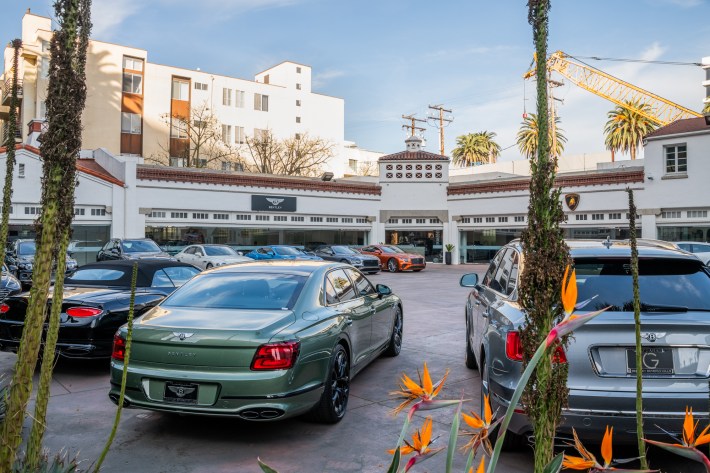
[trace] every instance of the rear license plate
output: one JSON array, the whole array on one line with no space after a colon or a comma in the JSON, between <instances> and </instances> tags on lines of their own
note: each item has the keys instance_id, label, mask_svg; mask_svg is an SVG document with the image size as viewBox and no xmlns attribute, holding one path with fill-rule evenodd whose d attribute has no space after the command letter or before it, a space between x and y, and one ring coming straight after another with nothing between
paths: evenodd
<instances>
[{"instance_id":1,"label":"rear license plate","mask_svg":"<svg viewBox=\"0 0 710 473\"><path fill-rule=\"evenodd\" d=\"M166 382L164 393L164 401L168 402L184 404L197 404L197 398L199 385L195 383Z\"/></svg>"},{"instance_id":2,"label":"rear license plate","mask_svg":"<svg viewBox=\"0 0 710 473\"><path fill-rule=\"evenodd\" d=\"M663 347L642 347L642 374L674 374L673 357L673 353L671 348ZM637 372L636 365L636 352L635 348L627 348L626 352L627 358L627 374L634 374Z\"/></svg>"}]
</instances>

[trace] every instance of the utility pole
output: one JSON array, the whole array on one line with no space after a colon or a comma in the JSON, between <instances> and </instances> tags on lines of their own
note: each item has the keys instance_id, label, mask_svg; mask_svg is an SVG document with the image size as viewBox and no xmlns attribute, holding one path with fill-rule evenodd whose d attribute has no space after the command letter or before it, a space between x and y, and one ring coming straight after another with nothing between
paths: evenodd
<instances>
[{"instance_id":1,"label":"utility pole","mask_svg":"<svg viewBox=\"0 0 710 473\"><path fill-rule=\"evenodd\" d=\"M440 154L445 157L444 127L449 125L453 120L452 116L445 117L444 113L452 114L452 110L443 108L443 105L429 105L428 108L439 112L438 119L438 125L433 125L439 127L440 150ZM429 116L427 120L435 120L438 118L434 116Z\"/></svg>"},{"instance_id":2,"label":"utility pole","mask_svg":"<svg viewBox=\"0 0 710 473\"><path fill-rule=\"evenodd\" d=\"M411 121L411 125L402 125L402 130L408 130L411 136L415 136L417 131L424 132L425 128L417 126L416 123L419 122L425 123L427 120L416 118L414 113L409 115L402 115L403 119Z\"/></svg>"}]
</instances>

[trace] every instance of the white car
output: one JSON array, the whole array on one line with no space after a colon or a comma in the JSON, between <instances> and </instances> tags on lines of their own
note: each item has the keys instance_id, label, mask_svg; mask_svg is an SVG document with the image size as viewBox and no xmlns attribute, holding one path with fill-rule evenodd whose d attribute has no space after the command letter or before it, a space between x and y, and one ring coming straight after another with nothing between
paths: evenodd
<instances>
[{"instance_id":1,"label":"white car","mask_svg":"<svg viewBox=\"0 0 710 473\"><path fill-rule=\"evenodd\" d=\"M191 264L200 268L205 269L231 264L254 261L252 259L238 254L234 249L226 245L212 244L200 244L198 245L192 245L185 248L174 256L178 261Z\"/></svg>"},{"instance_id":2,"label":"white car","mask_svg":"<svg viewBox=\"0 0 710 473\"><path fill-rule=\"evenodd\" d=\"M696 242L674 242L680 249L693 254L707 265L710 266L710 243Z\"/></svg>"}]
</instances>

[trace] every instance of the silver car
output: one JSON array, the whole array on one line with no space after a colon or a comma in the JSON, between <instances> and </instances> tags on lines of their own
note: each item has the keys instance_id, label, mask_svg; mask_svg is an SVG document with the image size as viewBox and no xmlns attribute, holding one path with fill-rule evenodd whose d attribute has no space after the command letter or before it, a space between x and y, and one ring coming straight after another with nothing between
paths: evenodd
<instances>
[{"instance_id":1,"label":"silver car","mask_svg":"<svg viewBox=\"0 0 710 473\"><path fill-rule=\"evenodd\" d=\"M252 259L238 254L234 249L226 245L216 244L201 244L197 245L192 245L185 248L174 256L178 261L188 263L203 269L209 269L229 264L252 262Z\"/></svg>"},{"instance_id":2,"label":"silver car","mask_svg":"<svg viewBox=\"0 0 710 473\"><path fill-rule=\"evenodd\" d=\"M567 241L576 267L579 302L597 296L584 310L595 310L610 306L609 310L574 332L568 348L558 358L569 366L569 401L558 432L559 437L569 438L573 427L582 439L599 441L608 425L614 426L615 442L633 442L636 429L635 411L636 377L632 283L629 242L578 241ZM644 425L647 437L667 436L663 431L678 433L682 427L686 405L692 408L698 418L707 418L710 369L710 270L690 254L659 244L639 241L639 258L643 363ZM466 366L472 369L480 367L482 396L490 393L492 408L503 415L522 372L522 356L518 330L525 321L518 300L518 284L520 269L524 264L520 242L516 240L503 247L494 257L482 281L473 273L462 276L461 285L472 288L466 303ZM510 449L522 445L533 430L522 410L517 410L510 424L504 447Z\"/></svg>"}]
</instances>

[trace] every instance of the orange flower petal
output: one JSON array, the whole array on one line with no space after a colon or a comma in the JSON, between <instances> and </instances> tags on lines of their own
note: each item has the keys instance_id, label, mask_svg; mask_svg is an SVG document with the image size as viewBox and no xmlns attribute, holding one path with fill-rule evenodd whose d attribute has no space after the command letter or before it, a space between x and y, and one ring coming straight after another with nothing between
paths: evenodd
<instances>
[{"instance_id":1,"label":"orange flower petal","mask_svg":"<svg viewBox=\"0 0 710 473\"><path fill-rule=\"evenodd\" d=\"M579 457L569 456L565 454L562 465L564 469L583 470L587 470L595 466L596 462L584 459Z\"/></svg>"},{"instance_id":2,"label":"orange flower petal","mask_svg":"<svg viewBox=\"0 0 710 473\"><path fill-rule=\"evenodd\" d=\"M472 417L464 413L462 416L463 419L466 424L475 429L481 429L484 427L484 423L482 419L476 414L472 412Z\"/></svg>"},{"instance_id":3,"label":"orange flower petal","mask_svg":"<svg viewBox=\"0 0 710 473\"><path fill-rule=\"evenodd\" d=\"M710 443L710 435L708 432L710 429L710 425L708 425L697 437L695 440L695 444L693 445L698 446L703 445L707 443Z\"/></svg>"},{"instance_id":4,"label":"orange flower petal","mask_svg":"<svg viewBox=\"0 0 710 473\"><path fill-rule=\"evenodd\" d=\"M422 388L425 394L431 394L433 391L433 386L426 362L425 361L423 369L423 373L421 381L422 383Z\"/></svg>"},{"instance_id":5,"label":"orange flower petal","mask_svg":"<svg viewBox=\"0 0 710 473\"><path fill-rule=\"evenodd\" d=\"M411 394L415 395L418 397L424 393L421 387L404 373L402 376L402 382L405 388L411 392Z\"/></svg>"},{"instance_id":6,"label":"orange flower petal","mask_svg":"<svg viewBox=\"0 0 710 473\"><path fill-rule=\"evenodd\" d=\"M443 387L444 383L448 376L449 372L448 368L443 377L440 381L439 381L431 394L431 398L433 398L437 396L440 391Z\"/></svg>"},{"instance_id":7,"label":"orange flower petal","mask_svg":"<svg viewBox=\"0 0 710 473\"><path fill-rule=\"evenodd\" d=\"M486 425L490 425L492 421L492 413L490 404L489 399L489 395L485 395L484 400L484 418Z\"/></svg>"},{"instance_id":8,"label":"orange flower petal","mask_svg":"<svg viewBox=\"0 0 710 473\"><path fill-rule=\"evenodd\" d=\"M427 417L422 427L421 434L421 446L420 451L425 448L430 444L432 432L433 421L431 417Z\"/></svg>"},{"instance_id":9,"label":"orange flower petal","mask_svg":"<svg viewBox=\"0 0 710 473\"><path fill-rule=\"evenodd\" d=\"M564 310L567 314L571 314L574 310L577 298L576 270L572 269L571 275L569 275L569 264L566 268L563 280L562 289L562 301Z\"/></svg>"},{"instance_id":10,"label":"orange flower petal","mask_svg":"<svg viewBox=\"0 0 710 473\"><path fill-rule=\"evenodd\" d=\"M601 449L601 453L605 463L605 467L607 467L611 464L612 460L612 447L613 427L607 426L605 434L602 442Z\"/></svg>"},{"instance_id":11,"label":"orange flower petal","mask_svg":"<svg viewBox=\"0 0 710 473\"><path fill-rule=\"evenodd\" d=\"M686 407L686 412L683 427L683 439L685 445L690 446L694 444L695 434L695 425L694 421L692 408Z\"/></svg>"},{"instance_id":12,"label":"orange flower petal","mask_svg":"<svg viewBox=\"0 0 710 473\"><path fill-rule=\"evenodd\" d=\"M484 458L486 457L482 457L476 473L483 473L485 472L484 463ZM473 469L470 470L473 471Z\"/></svg>"}]
</instances>

